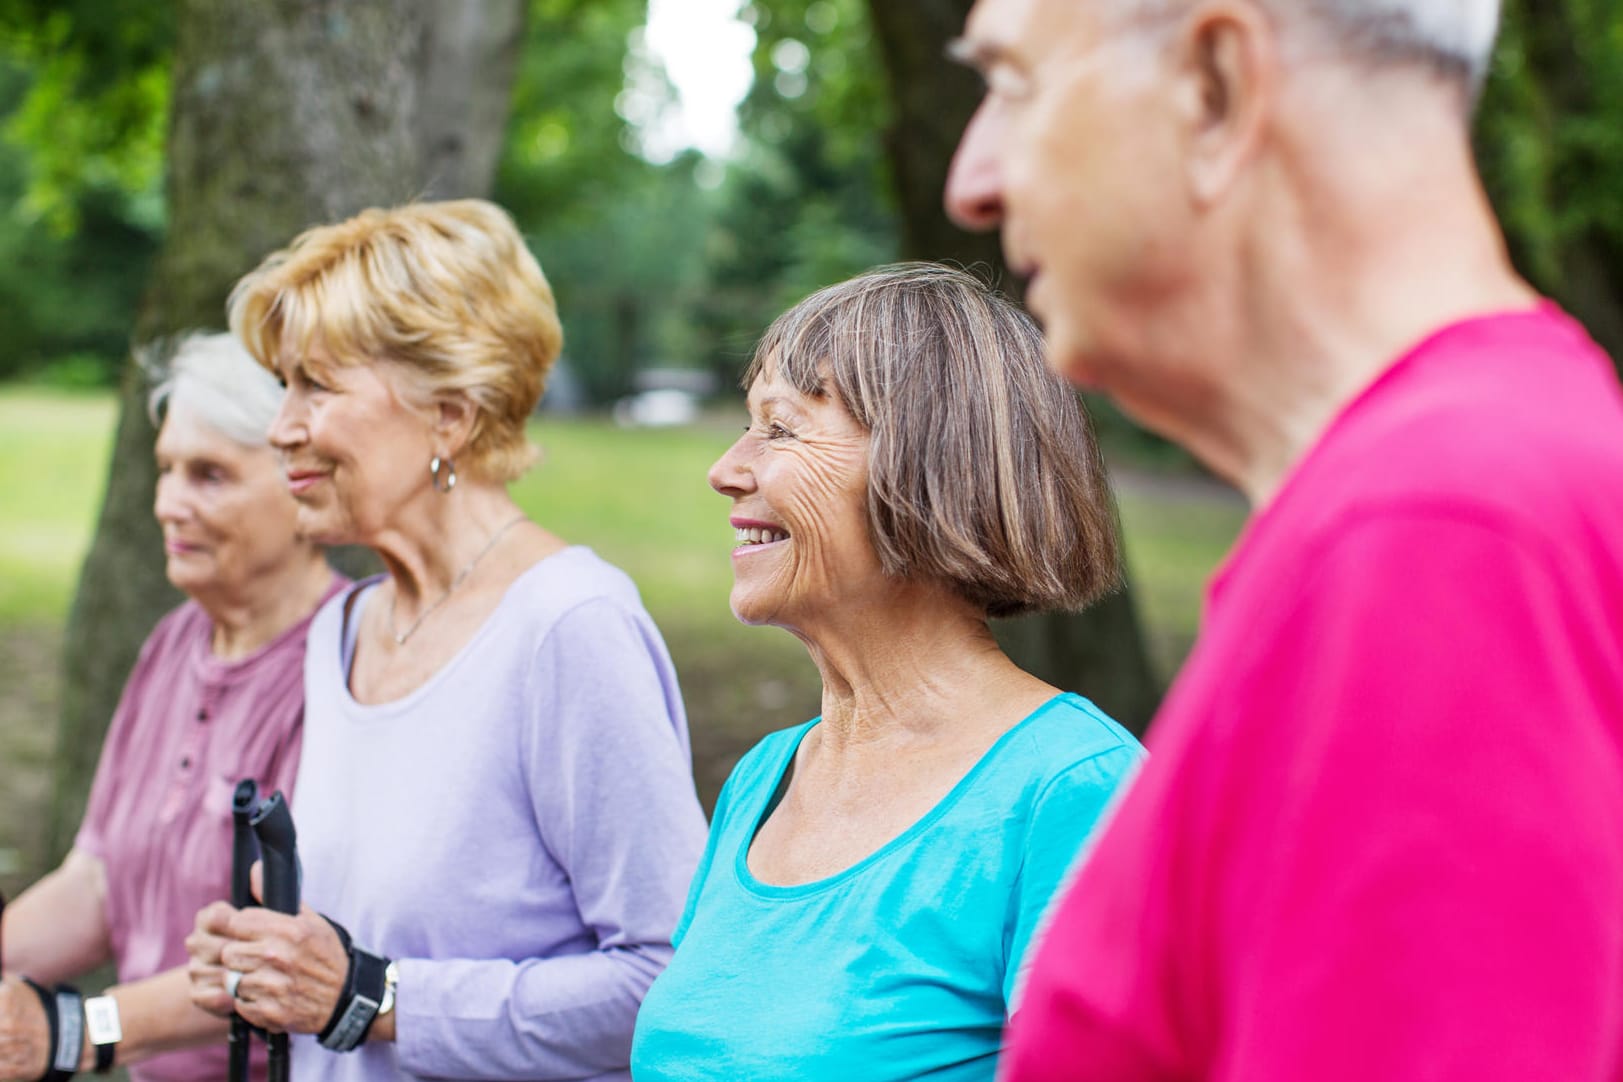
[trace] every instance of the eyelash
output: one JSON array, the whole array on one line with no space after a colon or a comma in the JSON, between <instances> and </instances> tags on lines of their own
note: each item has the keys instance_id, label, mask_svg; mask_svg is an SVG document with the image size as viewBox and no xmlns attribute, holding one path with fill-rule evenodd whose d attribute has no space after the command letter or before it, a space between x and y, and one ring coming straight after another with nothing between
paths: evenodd
<instances>
[{"instance_id":1,"label":"eyelash","mask_svg":"<svg viewBox=\"0 0 1623 1082\"><path fill-rule=\"evenodd\" d=\"M775 440L789 438L794 438L794 434L778 422L771 422L761 426L765 440ZM743 429L747 434L756 426L747 424Z\"/></svg>"}]
</instances>

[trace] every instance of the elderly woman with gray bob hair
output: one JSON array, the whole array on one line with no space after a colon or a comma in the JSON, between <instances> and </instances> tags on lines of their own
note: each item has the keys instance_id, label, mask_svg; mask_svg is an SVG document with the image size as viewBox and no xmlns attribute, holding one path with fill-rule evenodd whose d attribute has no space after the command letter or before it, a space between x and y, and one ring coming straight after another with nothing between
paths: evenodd
<instances>
[{"instance_id":1,"label":"elderly woman with gray bob hair","mask_svg":"<svg viewBox=\"0 0 1623 1082\"><path fill-rule=\"evenodd\" d=\"M668 968L651 989L639 1019L632 1070L640 1080L735 1078L991 1079L1021 964L1050 897L1141 751L1134 739L1080 695L1063 693L1019 669L994 642L988 617L1086 605L1118 582L1116 525L1099 456L1079 400L1044 365L1041 335L1026 315L966 273L926 263L884 268L812 295L771 326L745 376L751 423L710 472L711 485L732 502L733 611L742 622L783 627L805 642L824 679L821 717L767 737L739 763L723 791Z\"/></svg>"},{"instance_id":2,"label":"elderly woman with gray bob hair","mask_svg":"<svg viewBox=\"0 0 1623 1082\"><path fill-rule=\"evenodd\" d=\"M137 1082L218 1080L226 1075L225 1023L191 1004L184 943L197 908L230 893L231 792L238 779L255 778L268 789L291 789L302 739L305 636L312 614L343 582L295 526L296 508L265 435L280 403L281 389L230 334L185 338L149 401L157 433L155 514L163 534L167 578L190 598L163 619L145 642L111 722L84 819L65 861L5 908L0 937L8 977L0 986L0 1079L64 1078L76 1071L124 1064ZM118 984L90 1000L60 983L110 962L116 963ZM213 1047L173 1051L206 1040Z\"/></svg>"}]
</instances>

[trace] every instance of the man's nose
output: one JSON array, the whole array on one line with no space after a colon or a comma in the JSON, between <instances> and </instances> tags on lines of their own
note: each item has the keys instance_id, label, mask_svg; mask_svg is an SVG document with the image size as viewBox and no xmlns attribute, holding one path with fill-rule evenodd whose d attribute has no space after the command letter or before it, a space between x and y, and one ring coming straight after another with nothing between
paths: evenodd
<instances>
[{"instance_id":1,"label":"man's nose","mask_svg":"<svg viewBox=\"0 0 1623 1082\"><path fill-rule=\"evenodd\" d=\"M944 203L947 213L959 227L973 231L986 231L997 227L1003 219L1002 174L996 130L999 124L990 105L984 101L969 122L954 155L947 181Z\"/></svg>"}]
</instances>

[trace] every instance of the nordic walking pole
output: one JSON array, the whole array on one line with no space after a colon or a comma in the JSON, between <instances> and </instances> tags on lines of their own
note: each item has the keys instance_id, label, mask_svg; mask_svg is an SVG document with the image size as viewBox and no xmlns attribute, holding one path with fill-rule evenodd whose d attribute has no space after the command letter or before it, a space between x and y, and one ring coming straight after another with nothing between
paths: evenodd
<instances>
[{"instance_id":1,"label":"nordic walking pole","mask_svg":"<svg viewBox=\"0 0 1623 1082\"><path fill-rule=\"evenodd\" d=\"M234 792L232 809L233 829L231 894L230 903L239 909L253 905L249 873L257 854L257 844L250 820L259 803L257 782L246 778L238 784ZM247 1082L251 1034L249 1023L233 1010L228 1037L229 1061L229 1082Z\"/></svg>"},{"instance_id":2,"label":"nordic walking pole","mask_svg":"<svg viewBox=\"0 0 1623 1082\"><path fill-rule=\"evenodd\" d=\"M261 804L250 819L259 844L262 863L262 904L270 910L291 915L297 915L300 899L300 870L296 848L296 834L292 818L281 792L277 791ZM289 1082L289 1039L286 1033L273 1033L268 1037L269 1053L268 1082Z\"/></svg>"}]
</instances>

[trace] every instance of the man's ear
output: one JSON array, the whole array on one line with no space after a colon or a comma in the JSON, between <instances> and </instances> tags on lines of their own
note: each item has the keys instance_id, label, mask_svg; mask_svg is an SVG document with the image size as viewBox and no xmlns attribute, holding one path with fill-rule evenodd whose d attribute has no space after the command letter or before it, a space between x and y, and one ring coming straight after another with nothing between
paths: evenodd
<instances>
[{"instance_id":1,"label":"man's ear","mask_svg":"<svg viewBox=\"0 0 1623 1082\"><path fill-rule=\"evenodd\" d=\"M1247 165L1256 158L1275 109L1280 78L1280 44L1276 28L1260 6L1247 0L1211 0L1196 6L1184 23L1175 41L1179 108L1186 122L1186 173L1190 194L1197 206L1211 206L1235 185Z\"/></svg>"}]
</instances>

